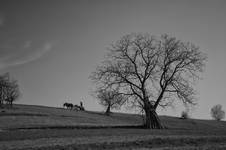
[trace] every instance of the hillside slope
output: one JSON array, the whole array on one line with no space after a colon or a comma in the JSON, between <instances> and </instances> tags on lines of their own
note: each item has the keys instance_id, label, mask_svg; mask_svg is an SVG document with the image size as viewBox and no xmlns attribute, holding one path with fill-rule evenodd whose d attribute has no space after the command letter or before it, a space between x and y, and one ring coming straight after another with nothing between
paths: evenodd
<instances>
[{"instance_id":1,"label":"hillside slope","mask_svg":"<svg viewBox=\"0 0 226 150\"><path fill-rule=\"evenodd\" d=\"M124 126L129 125L137 125L142 123L142 119L139 115L135 115L115 113L110 116L105 116L103 113L99 112L83 111L69 110L62 108L47 107L43 106L23 105L16 105L11 109L0 109L0 121L1 119L0 129L7 129L24 128L39 127L52 126L56 126L60 127L61 126L118 126L120 125Z\"/></svg>"},{"instance_id":2,"label":"hillside slope","mask_svg":"<svg viewBox=\"0 0 226 150\"><path fill-rule=\"evenodd\" d=\"M74 111L58 108L40 106L20 105L15 105L14 109L0 109L0 150L34 150L47 149L54 150L56 149L61 150L70 149L68 150L87 149L96 149L100 150L105 149L120 149L124 150L137 149L146 149L155 148L159 150L167 149L168 150L177 150L181 149L188 150L196 150L201 149L205 150L220 149L226 149L226 122L222 121L201 120L191 119L183 120L176 117L160 116L160 118L166 129L160 130L156 129L149 130L135 127L142 124L142 119L140 115L118 113L114 113L110 116L105 116L102 112L80 111Z\"/></svg>"},{"instance_id":3,"label":"hillside slope","mask_svg":"<svg viewBox=\"0 0 226 150\"><path fill-rule=\"evenodd\" d=\"M69 110L62 108L47 107L43 106L23 105L15 105L13 109L0 109L0 121L1 119L0 129L11 129L22 128L53 127L60 127L93 126L101 126L99 127L108 126L133 126L142 125L143 121L141 116L132 114L114 113L110 116L105 116L102 112L81 111L77 111ZM223 121L221 122L210 120L201 120L193 119L183 120L176 117L160 116L160 118L164 126L169 129L181 129L186 130L190 129L195 130L210 130L214 131L217 130L222 131L226 130L226 122Z\"/></svg>"}]
</instances>

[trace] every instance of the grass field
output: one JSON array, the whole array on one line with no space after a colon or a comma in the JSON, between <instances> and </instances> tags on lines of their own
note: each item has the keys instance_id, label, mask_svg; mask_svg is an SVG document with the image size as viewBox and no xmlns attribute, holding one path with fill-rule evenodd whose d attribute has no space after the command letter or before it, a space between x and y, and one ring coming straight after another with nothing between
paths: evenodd
<instances>
[{"instance_id":1,"label":"grass field","mask_svg":"<svg viewBox=\"0 0 226 150\"><path fill-rule=\"evenodd\" d=\"M207 149L211 150L214 149L226 149L226 122L221 122L209 120L199 120L193 119L183 120L175 117L161 116L160 118L166 129L160 130L150 130L138 128L142 123L142 117L138 115L129 114L115 113L110 116L106 116L99 112L81 111L74 111L58 108L40 106L20 105L15 105L13 109L0 109L0 149L4 150L27 149L31 149L35 150L44 149L60 150L67 149L71 150L76 149L144 149L169 150L173 149L178 150L182 149L186 150Z\"/></svg>"}]
</instances>

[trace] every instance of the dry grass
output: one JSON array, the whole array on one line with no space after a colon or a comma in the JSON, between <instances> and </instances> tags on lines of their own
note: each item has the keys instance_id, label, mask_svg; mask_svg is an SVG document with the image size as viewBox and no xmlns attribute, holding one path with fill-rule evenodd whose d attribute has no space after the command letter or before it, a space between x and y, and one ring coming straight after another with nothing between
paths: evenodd
<instances>
[{"instance_id":1,"label":"dry grass","mask_svg":"<svg viewBox=\"0 0 226 150\"><path fill-rule=\"evenodd\" d=\"M145 148L172 148L179 147L188 148L195 147L193 148L202 147L212 147L218 145L218 147L223 145L226 141L226 136L190 136L192 135L187 136L183 136L179 135L175 136L155 136L149 135L141 136L143 135L129 136L123 136L110 136L109 137L103 136L84 137L80 137L50 138L43 138L30 140L26 140L20 141L22 140L14 141L13 143L9 141L4 141L0 142L1 147L6 150L25 149L36 149L34 150L41 149L79 149L83 150L84 149L97 149L95 150L104 149L122 149Z\"/></svg>"},{"instance_id":2,"label":"dry grass","mask_svg":"<svg viewBox=\"0 0 226 150\"><path fill-rule=\"evenodd\" d=\"M72 111L59 108L37 106L17 105L12 109L0 109L0 148L5 150L10 149L31 149L35 150L42 149L99 149L146 149L153 148L161 150L165 149L168 150L173 149L177 150L182 149L188 150L189 149L226 149L226 123L222 122L203 120L198 120L190 119L184 120L174 117L160 116L162 123L168 128L163 130L150 130L134 128L124 128L129 125L138 125L142 122L142 118L137 115L115 113L111 116L106 116L98 112L90 112ZM123 128L105 128L109 126L125 126ZM97 128L88 128L84 129L84 127L99 127Z\"/></svg>"},{"instance_id":3,"label":"dry grass","mask_svg":"<svg viewBox=\"0 0 226 150\"><path fill-rule=\"evenodd\" d=\"M76 126L81 125L94 126L98 126L121 125L133 125L140 124L142 119L138 116L131 115L125 114L126 115L116 114L115 115L108 117L106 116L101 113L76 111L67 110L62 108L42 107L38 106L20 105L16 105L13 110L9 109L4 109L4 112L0 112L0 118L1 120L0 129L4 129L25 128L33 127L48 126Z\"/></svg>"}]
</instances>

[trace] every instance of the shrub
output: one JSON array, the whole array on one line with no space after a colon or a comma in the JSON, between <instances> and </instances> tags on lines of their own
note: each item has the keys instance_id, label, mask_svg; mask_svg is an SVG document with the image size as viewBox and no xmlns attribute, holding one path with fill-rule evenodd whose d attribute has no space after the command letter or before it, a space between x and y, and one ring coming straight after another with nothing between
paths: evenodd
<instances>
[{"instance_id":1,"label":"shrub","mask_svg":"<svg viewBox=\"0 0 226 150\"><path fill-rule=\"evenodd\" d=\"M187 111L182 111L181 115L181 119L188 119L189 118L188 113Z\"/></svg>"}]
</instances>

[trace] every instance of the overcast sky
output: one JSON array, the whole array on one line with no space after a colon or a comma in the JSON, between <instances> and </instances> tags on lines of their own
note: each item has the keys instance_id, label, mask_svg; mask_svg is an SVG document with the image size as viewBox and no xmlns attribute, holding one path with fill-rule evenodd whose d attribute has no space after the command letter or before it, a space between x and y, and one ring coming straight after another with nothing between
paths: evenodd
<instances>
[{"instance_id":1,"label":"overcast sky","mask_svg":"<svg viewBox=\"0 0 226 150\"><path fill-rule=\"evenodd\" d=\"M193 43L200 47L200 49L208 55L208 60L202 80L198 83L197 87L199 103L192 113L192 117L197 118L210 119L210 108L216 104L222 104L224 109L226 110L226 46L226 0L150 0L80 0L47 0L0 0L0 73L10 72L11 76L19 81L23 97L16 103L53 106L61 106L66 101L78 104L82 100L86 109L93 110L104 110L94 98L90 96L90 89L94 86L88 78L90 74L103 59L107 47L124 35L133 32L147 32L154 35L158 35L166 33L176 37L183 41L188 41ZM179 116L181 112L184 108L178 106L173 109L164 110L158 109L158 112L163 115L170 115Z\"/></svg>"}]
</instances>

